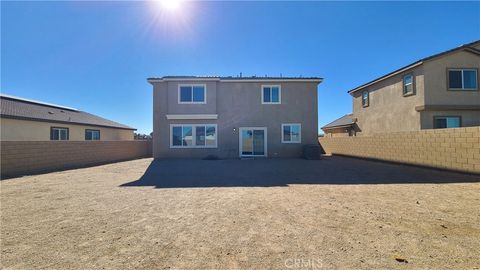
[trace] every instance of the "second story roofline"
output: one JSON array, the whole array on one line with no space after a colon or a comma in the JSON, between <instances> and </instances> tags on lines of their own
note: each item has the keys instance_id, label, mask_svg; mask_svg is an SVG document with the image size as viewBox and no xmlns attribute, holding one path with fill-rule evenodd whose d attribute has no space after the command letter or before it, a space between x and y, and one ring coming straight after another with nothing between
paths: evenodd
<instances>
[{"instance_id":1,"label":"second story roofline","mask_svg":"<svg viewBox=\"0 0 480 270\"><path fill-rule=\"evenodd\" d=\"M160 82L176 81L180 82L187 81L210 81L233 82L304 82L321 83L323 80L323 78L317 77L267 77L251 76L247 77L221 76L165 76L161 77L157 77L149 78L147 80L149 83Z\"/></svg>"},{"instance_id":2,"label":"second story roofline","mask_svg":"<svg viewBox=\"0 0 480 270\"><path fill-rule=\"evenodd\" d=\"M477 48L471 47L480 44L480 40L472 42L443 52L427 57L423 58L415 62L382 76L369 82L359 86L353 89L348 91L349 94L353 94L355 92L363 89L374 84L389 78L407 71L415 67L422 65L426 61L434 59L453 52L463 50L480 56L480 50L476 49Z\"/></svg>"}]
</instances>

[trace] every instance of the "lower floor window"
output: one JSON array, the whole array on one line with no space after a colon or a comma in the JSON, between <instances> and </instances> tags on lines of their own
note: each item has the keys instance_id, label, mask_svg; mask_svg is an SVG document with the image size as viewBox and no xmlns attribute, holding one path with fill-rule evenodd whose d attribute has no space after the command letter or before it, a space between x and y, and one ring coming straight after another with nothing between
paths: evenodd
<instances>
[{"instance_id":1,"label":"lower floor window","mask_svg":"<svg viewBox=\"0 0 480 270\"><path fill-rule=\"evenodd\" d=\"M51 127L50 139L53 140L69 140L69 129L67 128L55 127Z\"/></svg>"},{"instance_id":2,"label":"lower floor window","mask_svg":"<svg viewBox=\"0 0 480 270\"><path fill-rule=\"evenodd\" d=\"M100 140L100 130L96 130L86 129L85 132L85 140Z\"/></svg>"},{"instance_id":3,"label":"lower floor window","mask_svg":"<svg viewBox=\"0 0 480 270\"><path fill-rule=\"evenodd\" d=\"M196 147L200 148L217 147L217 126L213 124L198 124L196 125L187 124L183 125L171 125L171 147L195 148Z\"/></svg>"},{"instance_id":4,"label":"lower floor window","mask_svg":"<svg viewBox=\"0 0 480 270\"><path fill-rule=\"evenodd\" d=\"M301 125L299 124L282 124L282 143L300 143L301 141Z\"/></svg>"},{"instance_id":5,"label":"lower floor window","mask_svg":"<svg viewBox=\"0 0 480 270\"><path fill-rule=\"evenodd\" d=\"M434 128L453 128L460 127L461 125L461 121L459 116L437 116L439 117L434 117Z\"/></svg>"}]
</instances>

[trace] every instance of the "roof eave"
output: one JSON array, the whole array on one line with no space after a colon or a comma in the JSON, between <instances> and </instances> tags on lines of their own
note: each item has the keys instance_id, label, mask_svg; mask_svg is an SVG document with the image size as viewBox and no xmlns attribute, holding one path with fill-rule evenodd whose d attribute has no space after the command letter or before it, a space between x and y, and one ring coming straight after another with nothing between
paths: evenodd
<instances>
[{"instance_id":1,"label":"roof eave","mask_svg":"<svg viewBox=\"0 0 480 270\"><path fill-rule=\"evenodd\" d=\"M220 78L149 78L148 77L147 82L152 83L159 82L178 81L220 81Z\"/></svg>"},{"instance_id":2,"label":"roof eave","mask_svg":"<svg viewBox=\"0 0 480 270\"><path fill-rule=\"evenodd\" d=\"M210 81L233 82L310 82L319 84L319 83L323 82L323 78L315 78L311 79L307 78L300 78L296 79L288 78L283 79L281 78L262 78L240 79L242 78L236 79L232 79L210 78L147 78L147 82L151 84L161 82L175 81L179 82L188 81Z\"/></svg>"},{"instance_id":3,"label":"roof eave","mask_svg":"<svg viewBox=\"0 0 480 270\"><path fill-rule=\"evenodd\" d=\"M320 84L323 80L323 78L307 79L309 78L301 79L303 78L293 79L283 79L279 78L275 79L269 78L259 78L257 79L228 79L222 80L222 79L219 81L226 82L310 82Z\"/></svg>"},{"instance_id":4,"label":"roof eave","mask_svg":"<svg viewBox=\"0 0 480 270\"><path fill-rule=\"evenodd\" d=\"M95 124L85 123L56 120L45 119L39 118L28 117L18 116L14 116L10 115L0 114L0 117L3 118L13 119L22 120L36 121L43 122L59 123L66 124L79 125L90 126L101 127L118 129L129 130L136 130L138 129L126 126L125 127L113 126Z\"/></svg>"},{"instance_id":5,"label":"roof eave","mask_svg":"<svg viewBox=\"0 0 480 270\"><path fill-rule=\"evenodd\" d=\"M349 95L355 92L363 89L374 84L394 76L420 65L427 61L429 61L448 54L456 52L462 50L479 55L480 51L472 46L475 46L480 43L478 40L473 42L448 50L423 58L411 64L399 69L387 74L367 83L348 91Z\"/></svg>"},{"instance_id":6,"label":"roof eave","mask_svg":"<svg viewBox=\"0 0 480 270\"><path fill-rule=\"evenodd\" d=\"M379 82L397 75L407 71L418 66L422 65L424 63L423 59L409 65L396 70L381 77L362 85L358 87L348 91L349 95L355 92L363 89L374 84Z\"/></svg>"},{"instance_id":7,"label":"roof eave","mask_svg":"<svg viewBox=\"0 0 480 270\"><path fill-rule=\"evenodd\" d=\"M328 130L341 128L350 127L351 127L355 124L353 123L349 124L335 126L331 126L327 127L325 126L320 129L324 130Z\"/></svg>"}]
</instances>

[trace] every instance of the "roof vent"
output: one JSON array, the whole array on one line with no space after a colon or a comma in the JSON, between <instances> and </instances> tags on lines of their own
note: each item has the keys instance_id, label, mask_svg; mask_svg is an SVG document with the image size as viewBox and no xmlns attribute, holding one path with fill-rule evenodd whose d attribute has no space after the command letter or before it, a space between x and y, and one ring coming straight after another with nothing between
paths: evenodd
<instances>
[{"instance_id":1,"label":"roof vent","mask_svg":"<svg viewBox=\"0 0 480 270\"><path fill-rule=\"evenodd\" d=\"M54 112L50 111L47 112L50 114L54 114Z\"/></svg>"}]
</instances>

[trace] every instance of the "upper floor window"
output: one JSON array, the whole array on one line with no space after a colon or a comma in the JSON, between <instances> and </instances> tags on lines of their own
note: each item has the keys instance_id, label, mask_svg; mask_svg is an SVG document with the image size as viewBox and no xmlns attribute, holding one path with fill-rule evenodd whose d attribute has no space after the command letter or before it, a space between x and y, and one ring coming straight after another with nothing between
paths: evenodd
<instances>
[{"instance_id":1,"label":"upper floor window","mask_svg":"<svg viewBox=\"0 0 480 270\"><path fill-rule=\"evenodd\" d=\"M69 129L67 128L55 127L51 127L50 138L50 140L69 140Z\"/></svg>"},{"instance_id":2,"label":"upper floor window","mask_svg":"<svg viewBox=\"0 0 480 270\"><path fill-rule=\"evenodd\" d=\"M451 90L477 90L477 69L449 69L448 72L448 89Z\"/></svg>"},{"instance_id":3,"label":"upper floor window","mask_svg":"<svg viewBox=\"0 0 480 270\"><path fill-rule=\"evenodd\" d=\"M178 103L181 104L205 104L206 102L206 86L204 85L179 85L178 96Z\"/></svg>"},{"instance_id":4,"label":"upper floor window","mask_svg":"<svg viewBox=\"0 0 480 270\"><path fill-rule=\"evenodd\" d=\"M266 85L262 86L262 104L281 104L281 87L278 85Z\"/></svg>"},{"instance_id":5,"label":"upper floor window","mask_svg":"<svg viewBox=\"0 0 480 270\"><path fill-rule=\"evenodd\" d=\"M454 128L461 127L461 118L458 116L436 116L438 117L434 117L434 128L438 129L439 128Z\"/></svg>"},{"instance_id":6,"label":"upper floor window","mask_svg":"<svg viewBox=\"0 0 480 270\"><path fill-rule=\"evenodd\" d=\"M85 140L100 140L100 130L85 129Z\"/></svg>"},{"instance_id":7,"label":"upper floor window","mask_svg":"<svg viewBox=\"0 0 480 270\"><path fill-rule=\"evenodd\" d=\"M282 124L282 143L301 143L301 124Z\"/></svg>"},{"instance_id":8,"label":"upper floor window","mask_svg":"<svg viewBox=\"0 0 480 270\"><path fill-rule=\"evenodd\" d=\"M362 94L362 106L364 107L368 107L369 105L369 91L363 91Z\"/></svg>"},{"instance_id":9,"label":"upper floor window","mask_svg":"<svg viewBox=\"0 0 480 270\"><path fill-rule=\"evenodd\" d=\"M414 93L414 78L413 74L408 74L403 77L403 94L404 96L411 95Z\"/></svg>"}]
</instances>

